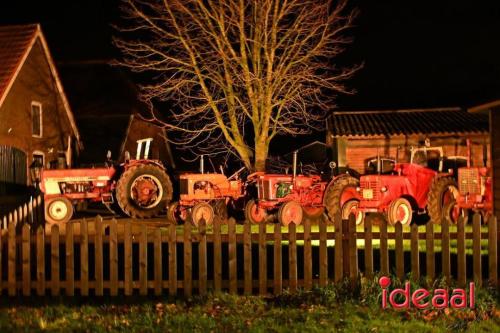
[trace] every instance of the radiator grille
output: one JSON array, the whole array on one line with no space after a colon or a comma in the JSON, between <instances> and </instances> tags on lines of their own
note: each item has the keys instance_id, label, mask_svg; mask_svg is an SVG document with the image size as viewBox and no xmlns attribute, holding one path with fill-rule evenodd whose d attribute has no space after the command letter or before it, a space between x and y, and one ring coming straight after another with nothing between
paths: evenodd
<instances>
[{"instance_id":1,"label":"radiator grille","mask_svg":"<svg viewBox=\"0 0 500 333\"><path fill-rule=\"evenodd\" d=\"M477 168L462 168L458 170L459 185L459 189L462 194L481 194L481 187L479 171Z\"/></svg>"},{"instance_id":2,"label":"radiator grille","mask_svg":"<svg viewBox=\"0 0 500 333\"><path fill-rule=\"evenodd\" d=\"M380 194L380 182L376 180L374 181L362 181L360 182L361 194L364 200L379 200Z\"/></svg>"}]
</instances>

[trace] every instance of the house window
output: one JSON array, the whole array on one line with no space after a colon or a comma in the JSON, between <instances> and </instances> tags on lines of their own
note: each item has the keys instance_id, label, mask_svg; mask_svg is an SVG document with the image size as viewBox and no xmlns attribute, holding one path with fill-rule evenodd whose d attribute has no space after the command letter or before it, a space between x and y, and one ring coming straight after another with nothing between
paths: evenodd
<instances>
[{"instance_id":1,"label":"house window","mask_svg":"<svg viewBox=\"0 0 500 333\"><path fill-rule=\"evenodd\" d=\"M32 102L31 106L32 124L32 135L35 137L42 137L43 133L42 114L42 107L41 103L37 102Z\"/></svg>"},{"instance_id":2,"label":"house window","mask_svg":"<svg viewBox=\"0 0 500 333\"><path fill-rule=\"evenodd\" d=\"M42 152L36 151L34 152L33 153L33 162L36 161L37 161L43 166L45 166L44 161L45 163L44 153Z\"/></svg>"}]
</instances>

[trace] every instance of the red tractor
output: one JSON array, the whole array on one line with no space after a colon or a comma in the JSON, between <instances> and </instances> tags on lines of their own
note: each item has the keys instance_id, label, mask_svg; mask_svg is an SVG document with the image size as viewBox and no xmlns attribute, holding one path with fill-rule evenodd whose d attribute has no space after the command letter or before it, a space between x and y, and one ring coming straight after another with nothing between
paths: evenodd
<instances>
[{"instance_id":1,"label":"red tractor","mask_svg":"<svg viewBox=\"0 0 500 333\"><path fill-rule=\"evenodd\" d=\"M168 212L169 219L174 222L178 219L185 221L189 218L197 226L203 218L207 224L212 224L216 214L223 219L227 219L228 215L227 206L230 202L234 202L244 197L244 184L239 177L240 173L246 168L241 168L228 178L222 173L204 173L204 161L202 156L200 162L200 169L201 173L186 173L180 175L180 200L169 205Z\"/></svg>"},{"instance_id":2,"label":"red tractor","mask_svg":"<svg viewBox=\"0 0 500 333\"><path fill-rule=\"evenodd\" d=\"M321 216L326 208L329 217L333 219L339 214L348 216L352 208L357 206L359 195L356 191L359 181L347 173L333 178L330 182L322 181L319 175L297 175L297 151L293 156L293 174L268 174L261 172L254 173L247 178L248 182L255 183L257 191L257 199L248 201L245 208L246 219L254 223L261 223L265 222L270 212L277 211L277 217L279 222L285 226L291 223L300 224L304 215L312 218ZM348 211L341 211L342 207Z\"/></svg>"},{"instance_id":3,"label":"red tractor","mask_svg":"<svg viewBox=\"0 0 500 333\"><path fill-rule=\"evenodd\" d=\"M483 217L483 221L487 221L492 214L493 206L492 181L490 168L486 167L487 158L485 149L483 147L483 167L475 166L471 166L471 147L470 140L467 140L467 166L458 169L458 194L454 201L449 202L443 209L444 217L455 224L460 216L464 216L470 211L479 212Z\"/></svg>"},{"instance_id":4,"label":"red tractor","mask_svg":"<svg viewBox=\"0 0 500 333\"><path fill-rule=\"evenodd\" d=\"M45 218L50 223L63 223L69 221L74 213L73 205L82 202L103 202L107 207L116 202L123 213L133 218L149 218L157 215L166 208L172 197L172 184L161 161L148 159L149 150L152 139L138 140L138 146L135 160L131 160L128 153L125 162L116 166L111 163L109 152L107 166L100 168L78 169L43 170L41 175L40 186L44 194L45 208ZM141 159L141 148L145 143L144 156Z\"/></svg>"},{"instance_id":5,"label":"red tractor","mask_svg":"<svg viewBox=\"0 0 500 333\"><path fill-rule=\"evenodd\" d=\"M397 221L407 226L418 216L430 217L433 222L440 223L442 216L442 209L445 204L452 201L458 191L456 182L452 176L453 172L443 173L443 152L442 147L426 147L422 148L412 149L410 163L396 163L391 174L381 174L361 176L359 191L362 198L357 209L357 222L361 223L364 213L381 213L385 215L388 222L393 226ZM434 155L434 159L429 159L429 155ZM430 167L434 161L434 169Z\"/></svg>"}]
</instances>

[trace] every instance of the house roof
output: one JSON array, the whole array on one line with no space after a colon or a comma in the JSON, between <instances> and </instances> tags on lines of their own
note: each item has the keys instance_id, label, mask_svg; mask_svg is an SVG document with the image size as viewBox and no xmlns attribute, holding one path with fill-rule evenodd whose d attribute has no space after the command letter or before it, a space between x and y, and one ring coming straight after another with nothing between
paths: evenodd
<instances>
[{"instance_id":1,"label":"house roof","mask_svg":"<svg viewBox=\"0 0 500 333\"><path fill-rule=\"evenodd\" d=\"M378 136L399 135L422 134L450 134L483 133L488 132L489 128L488 118L485 114L470 113L460 108L434 108L432 109L390 110L376 111L346 111L334 112L328 119L328 128L331 134L336 137L349 136Z\"/></svg>"},{"instance_id":2,"label":"house roof","mask_svg":"<svg viewBox=\"0 0 500 333\"><path fill-rule=\"evenodd\" d=\"M0 26L0 106L2 105L36 41L39 40L41 44L48 62L49 66L62 100L72 129L79 144L81 144L80 137L74 118L65 94L47 44L42 32L39 24Z\"/></svg>"},{"instance_id":3,"label":"house roof","mask_svg":"<svg viewBox=\"0 0 500 333\"><path fill-rule=\"evenodd\" d=\"M495 100L491 101L490 102L475 106L468 109L470 113L471 112L474 113L488 111L499 108L500 106L500 99Z\"/></svg>"}]
</instances>

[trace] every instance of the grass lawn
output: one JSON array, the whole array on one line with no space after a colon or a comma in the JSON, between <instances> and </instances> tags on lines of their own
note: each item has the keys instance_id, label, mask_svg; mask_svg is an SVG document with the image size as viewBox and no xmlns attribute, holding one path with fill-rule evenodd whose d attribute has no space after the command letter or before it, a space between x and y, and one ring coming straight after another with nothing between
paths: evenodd
<instances>
[{"instance_id":1,"label":"grass lawn","mask_svg":"<svg viewBox=\"0 0 500 333\"><path fill-rule=\"evenodd\" d=\"M446 310L412 310L405 312L380 308L380 287L373 281L360 283L355 289L344 286L319 289L309 292L302 292L297 295L285 294L278 297L247 297L222 294L199 298L171 300L166 299L106 300L95 299L88 301L71 299L47 301L39 300L23 305L20 300L10 303L5 299L1 302L0 319L0 332L201 332L392 332L500 332L500 321L499 300L492 294L484 290L476 290L476 309Z\"/></svg>"}]
</instances>

